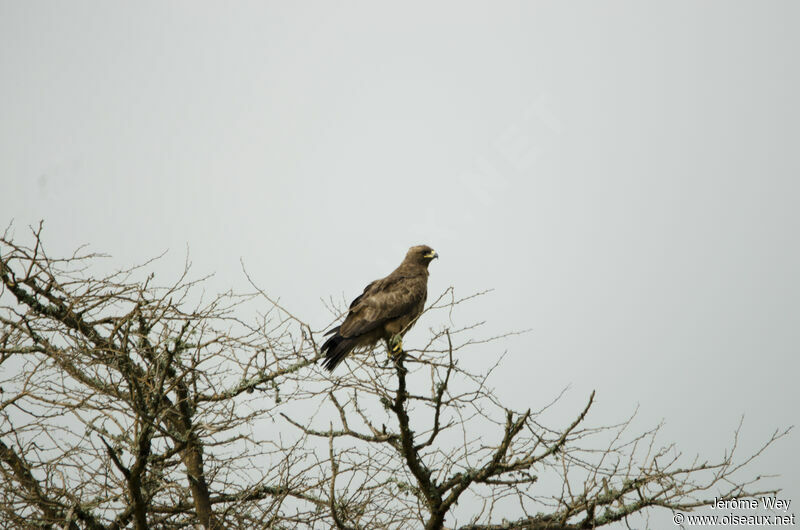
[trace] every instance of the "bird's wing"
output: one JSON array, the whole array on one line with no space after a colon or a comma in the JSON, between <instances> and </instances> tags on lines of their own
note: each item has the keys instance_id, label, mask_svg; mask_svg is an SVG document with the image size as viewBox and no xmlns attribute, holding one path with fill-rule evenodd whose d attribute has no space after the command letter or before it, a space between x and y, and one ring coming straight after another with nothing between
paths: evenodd
<instances>
[{"instance_id":1,"label":"bird's wing","mask_svg":"<svg viewBox=\"0 0 800 530\"><path fill-rule=\"evenodd\" d=\"M347 317L340 327L338 332L344 337L352 337L359 336L374 330L388 321L408 313L423 300L426 294L426 282L424 277L406 277L400 276L395 278L389 277L371 283L364 292L353 303Z\"/></svg>"}]
</instances>

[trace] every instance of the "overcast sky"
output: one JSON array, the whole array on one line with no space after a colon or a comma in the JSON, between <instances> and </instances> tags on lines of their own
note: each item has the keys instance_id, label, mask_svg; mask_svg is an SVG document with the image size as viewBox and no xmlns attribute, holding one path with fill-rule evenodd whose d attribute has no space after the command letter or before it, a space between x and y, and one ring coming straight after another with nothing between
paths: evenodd
<instances>
[{"instance_id":1,"label":"overcast sky","mask_svg":"<svg viewBox=\"0 0 800 530\"><path fill-rule=\"evenodd\" d=\"M496 289L470 309L469 317L488 320L486 331L528 329L532 331L464 360L478 366L509 350L496 382L504 399L519 408L540 407L567 384L575 404L597 389L596 420L623 419L638 405L645 424L666 420L665 432L686 454L720 455L744 413L743 449L752 449L778 428L798 423L800 319L800 53L800 3L782 2L386 3L31 2L0 0L0 225L12 221L22 241L26 225L45 219L45 240L54 255L88 243L122 268L170 250L162 265L167 275L181 267L187 246L197 273L215 272L214 288L244 287L240 258L260 285L317 328L329 322L320 297L352 298L370 281L392 271L412 244L429 243L442 257L431 265L430 291ZM784 474L773 483L800 507L800 462L796 434L757 461L755 472ZM427 321L406 338L422 337Z\"/></svg>"}]
</instances>

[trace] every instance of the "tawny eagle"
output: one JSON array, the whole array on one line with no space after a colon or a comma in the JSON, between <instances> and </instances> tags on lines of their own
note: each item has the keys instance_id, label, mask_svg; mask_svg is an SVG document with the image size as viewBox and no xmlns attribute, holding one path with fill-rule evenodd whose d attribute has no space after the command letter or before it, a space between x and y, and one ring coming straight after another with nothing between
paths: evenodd
<instances>
[{"instance_id":1,"label":"tawny eagle","mask_svg":"<svg viewBox=\"0 0 800 530\"><path fill-rule=\"evenodd\" d=\"M384 278L372 282L364 289L363 293L352 301L345 319L342 324L330 330L326 335L331 335L322 346L321 350L326 356L322 364L327 370L332 371L355 348L365 346L373 346L381 339L385 340L390 354L398 354L402 352L402 337L411 327L422 313L427 295L428 264L439 255L427 245L418 245L409 249L403 262L390 274Z\"/></svg>"}]
</instances>

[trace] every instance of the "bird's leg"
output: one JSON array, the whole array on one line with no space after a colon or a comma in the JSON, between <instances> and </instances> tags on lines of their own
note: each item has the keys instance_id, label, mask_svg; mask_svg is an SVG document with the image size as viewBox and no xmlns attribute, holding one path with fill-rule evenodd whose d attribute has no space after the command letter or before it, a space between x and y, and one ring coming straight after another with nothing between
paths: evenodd
<instances>
[{"instance_id":1,"label":"bird's leg","mask_svg":"<svg viewBox=\"0 0 800 530\"><path fill-rule=\"evenodd\" d=\"M403 337L399 333L393 336L388 340L389 352L389 359L391 359L397 369L405 372L407 371L403 365L403 356L405 353L403 350Z\"/></svg>"},{"instance_id":2,"label":"bird's leg","mask_svg":"<svg viewBox=\"0 0 800 530\"><path fill-rule=\"evenodd\" d=\"M389 340L389 356L394 357L402 354L403 352L402 336L399 334L394 334Z\"/></svg>"},{"instance_id":3,"label":"bird's leg","mask_svg":"<svg viewBox=\"0 0 800 530\"><path fill-rule=\"evenodd\" d=\"M386 340L387 350L388 356L387 361L391 361L396 366L405 371L405 369L402 365L402 355L404 354L402 342L402 336L399 334L395 334Z\"/></svg>"},{"instance_id":4,"label":"bird's leg","mask_svg":"<svg viewBox=\"0 0 800 530\"><path fill-rule=\"evenodd\" d=\"M403 365L403 359L404 353L402 345L402 336L399 334L395 334L385 341L387 342L388 361L391 361L395 368L406 374L407 370Z\"/></svg>"}]
</instances>

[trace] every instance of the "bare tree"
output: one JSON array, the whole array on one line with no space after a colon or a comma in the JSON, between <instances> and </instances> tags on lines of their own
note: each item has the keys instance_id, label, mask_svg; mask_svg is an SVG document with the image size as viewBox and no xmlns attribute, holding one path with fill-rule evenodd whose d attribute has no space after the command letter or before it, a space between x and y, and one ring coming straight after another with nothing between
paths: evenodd
<instances>
[{"instance_id":1,"label":"bare tree","mask_svg":"<svg viewBox=\"0 0 800 530\"><path fill-rule=\"evenodd\" d=\"M150 264L102 275L96 272L98 255L79 252L67 258L51 258L43 250L40 227L34 230L32 246L17 245L7 233L2 239L0 313L0 522L5 526L29 528L444 528L478 529L593 528L657 507L686 510L708 503L711 494L724 499L768 493L748 473L752 459L789 431L775 432L758 452L737 460L735 446L716 461L685 460L674 447L657 442L658 429L630 435L630 419L614 426L587 426L594 395L561 426L545 426L543 416L559 402L558 398L539 410L512 411L502 405L490 385L492 371L478 375L462 367L458 357L468 348L486 348L503 337L476 339L477 326L432 328L428 343L391 362L381 348L353 356L335 377L314 366L319 357L314 330L255 287L251 294L226 293L204 301L201 280L190 280L188 263L178 281L161 287L146 272ZM450 288L426 310L425 320L433 321L476 297L457 299Z\"/></svg>"},{"instance_id":2,"label":"bare tree","mask_svg":"<svg viewBox=\"0 0 800 530\"><path fill-rule=\"evenodd\" d=\"M285 415L288 421L304 434L329 441L329 508L337 528L401 527L435 529L446 527L479 530L594 528L622 520L653 507L684 511L709 504L713 497L728 499L774 494L757 486L765 475L747 476L743 469L789 430L775 431L756 453L737 460L738 427L734 433L732 445L717 461L683 458L673 444L661 445L657 438L661 425L643 433L629 434L633 415L617 425L586 427L588 414L594 402L595 391L564 426L543 425L541 417L558 403L561 396L537 411L514 411L502 406L489 384L494 367L481 375L462 368L457 359L464 349L484 346L503 337L475 340L471 335L476 325L454 330L446 326L432 332L428 344L389 366L380 353L348 362L352 371L328 393L334 424L320 427ZM451 288L427 310L449 311L471 298L455 299ZM549 485L555 493L542 492L541 482ZM455 509L460 501L466 507Z\"/></svg>"},{"instance_id":3,"label":"bare tree","mask_svg":"<svg viewBox=\"0 0 800 530\"><path fill-rule=\"evenodd\" d=\"M188 280L188 265L178 281L167 287L155 287L152 276L142 277L143 266L95 278L86 268L98 255L78 253L65 259L50 259L41 244L39 228L32 248L21 247L4 237L0 276L3 283L0 346L3 371L0 429L1 517L19 527L56 525L71 528L176 527L199 524L207 528L236 527L248 528L283 521L280 508L288 496L300 500L314 513L320 501L313 497L313 484L295 484L297 466L304 466L302 452L253 438L253 423L270 416L276 401L247 393L274 384L284 375L313 363L290 348L289 322L265 314L255 325L238 320L233 311L253 297L223 294L205 302L197 291L199 280ZM316 516L309 513L302 518L312 522Z\"/></svg>"}]
</instances>

